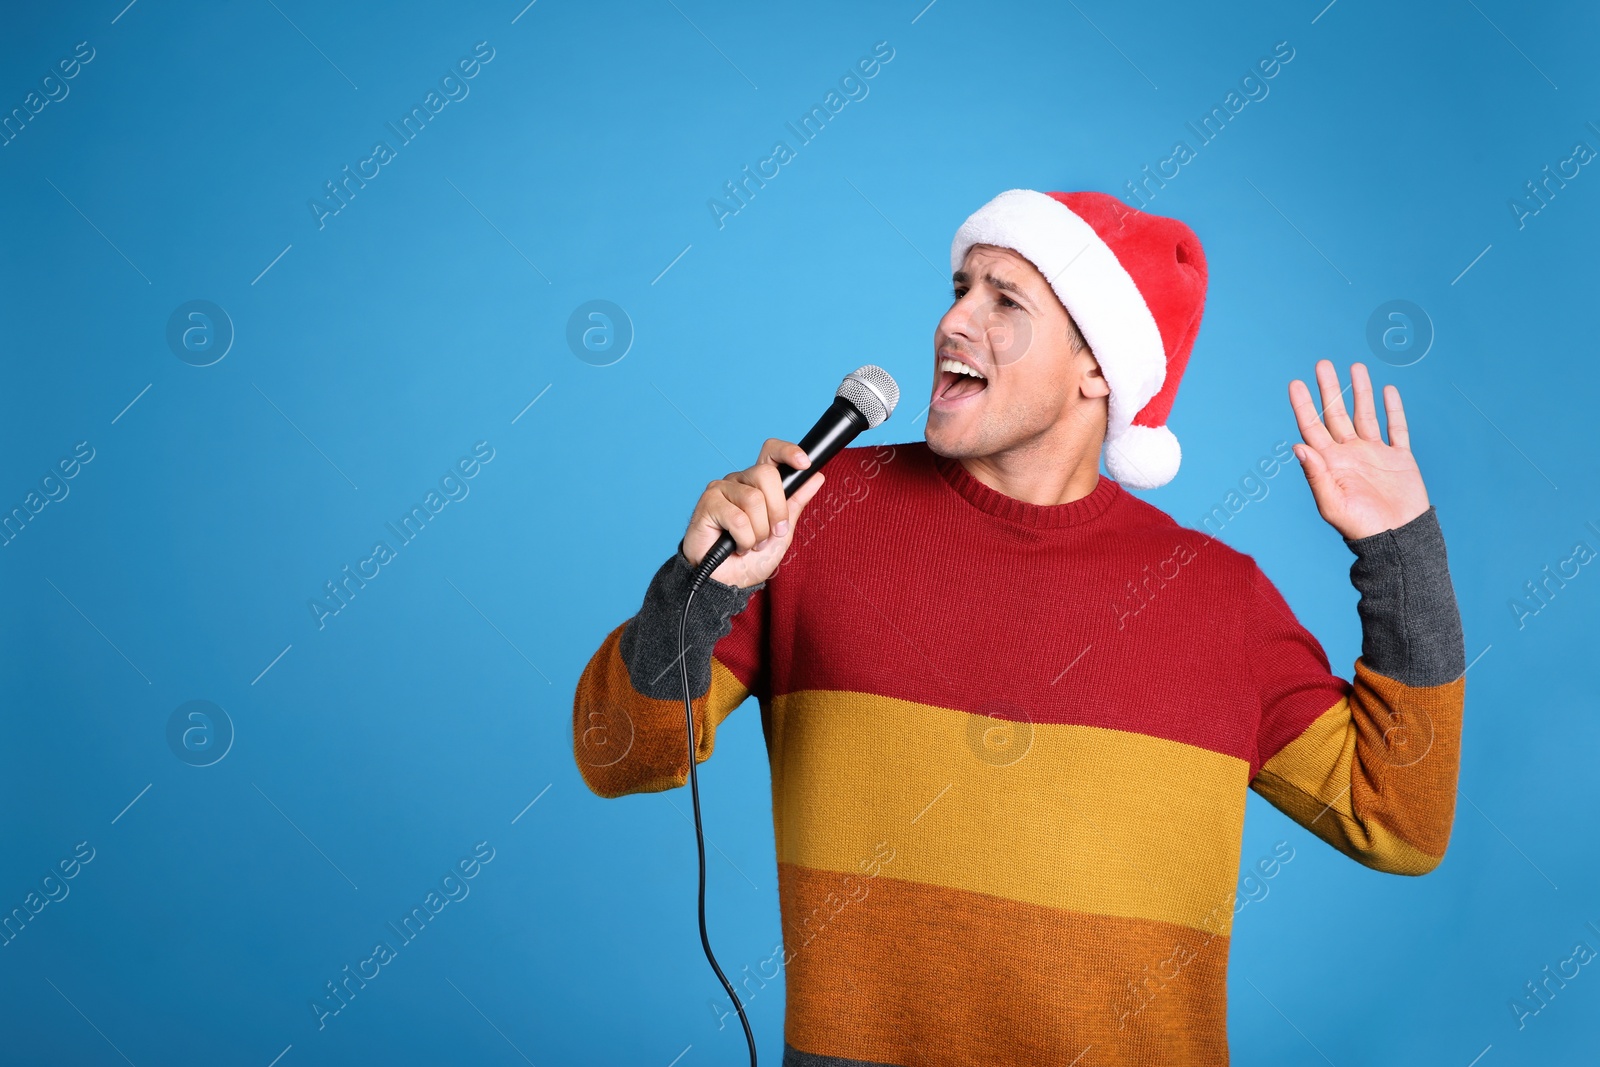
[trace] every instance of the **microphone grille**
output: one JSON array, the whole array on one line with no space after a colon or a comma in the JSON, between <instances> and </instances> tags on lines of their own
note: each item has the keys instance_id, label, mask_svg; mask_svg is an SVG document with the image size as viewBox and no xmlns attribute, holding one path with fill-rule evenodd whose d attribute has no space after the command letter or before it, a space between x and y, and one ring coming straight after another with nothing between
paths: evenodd
<instances>
[{"instance_id":1,"label":"microphone grille","mask_svg":"<svg viewBox=\"0 0 1600 1067\"><path fill-rule=\"evenodd\" d=\"M887 371L877 365L866 365L857 369L844 379L835 396L845 399L855 406L866 418L869 428L875 428L887 420L897 405L899 398L899 386Z\"/></svg>"}]
</instances>

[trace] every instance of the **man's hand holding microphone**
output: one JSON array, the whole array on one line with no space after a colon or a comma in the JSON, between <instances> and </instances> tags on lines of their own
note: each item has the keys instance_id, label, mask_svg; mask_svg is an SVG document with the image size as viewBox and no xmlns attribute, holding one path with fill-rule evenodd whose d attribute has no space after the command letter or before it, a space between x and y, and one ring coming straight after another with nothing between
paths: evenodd
<instances>
[{"instance_id":1,"label":"man's hand holding microphone","mask_svg":"<svg viewBox=\"0 0 1600 1067\"><path fill-rule=\"evenodd\" d=\"M809 469L811 459L799 444L770 437L762 446L756 464L709 483L696 504L682 542L683 555L695 566L725 531L733 537L737 549L709 575L711 580L739 587L755 586L770 577L778 568L793 539L803 510L825 482L821 470L809 476L790 498L783 492L779 462L795 470Z\"/></svg>"}]
</instances>

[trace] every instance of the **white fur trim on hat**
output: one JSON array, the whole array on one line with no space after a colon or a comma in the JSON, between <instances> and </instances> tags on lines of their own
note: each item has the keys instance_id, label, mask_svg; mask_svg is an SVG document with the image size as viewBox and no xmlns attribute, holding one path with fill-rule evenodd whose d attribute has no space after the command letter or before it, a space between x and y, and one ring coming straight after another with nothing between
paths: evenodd
<instances>
[{"instance_id":1,"label":"white fur trim on hat","mask_svg":"<svg viewBox=\"0 0 1600 1067\"><path fill-rule=\"evenodd\" d=\"M959 270L972 244L988 244L1012 250L1027 258L1043 274L1088 343L1109 386L1106 462L1112 477L1135 488L1149 488L1166 483L1176 472L1180 455L1176 439L1167 428L1132 427L1132 419L1161 388L1166 374L1166 353L1157 323L1135 282L1107 244L1087 221L1056 199L1036 190L1014 189L1001 193L974 213L959 227L951 246L951 272Z\"/></svg>"}]
</instances>

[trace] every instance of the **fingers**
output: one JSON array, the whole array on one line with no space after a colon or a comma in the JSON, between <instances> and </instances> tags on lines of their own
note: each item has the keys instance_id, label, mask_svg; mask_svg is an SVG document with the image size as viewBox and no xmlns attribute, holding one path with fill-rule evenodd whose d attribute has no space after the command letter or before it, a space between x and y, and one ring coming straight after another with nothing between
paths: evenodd
<instances>
[{"instance_id":1,"label":"fingers","mask_svg":"<svg viewBox=\"0 0 1600 1067\"><path fill-rule=\"evenodd\" d=\"M1337 372L1331 361L1324 359L1317 362L1315 371L1322 403L1323 420L1334 441L1341 443L1355 436L1355 429L1346 412Z\"/></svg>"},{"instance_id":2,"label":"fingers","mask_svg":"<svg viewBox=\"0 0 1600 1067\"><path fill-rule=\"evenodd\" d=\"M732 537L738 550L745 551L766 539L770 532L764 495L756 487L734 481L730 478L710 483L702 497L699 512Z\"/></svg>"},{"instance_id":3,"label":"fingers","mask_svg":"<svg viewBox=\"0 0 1600 1067\"><path fill-rule=\"evenodd\" d=\"M753 486L742 480L749 472L740 472L728 481L725 492L745 514L749 520L755 544L759 545L767 540L770 535L773 522L766 494L757 486Z\"/></svg>"},{"instance_id":4,"label":"fingers","mask_svg":"<svg viewBox=\"0 0 1600 1067\"><path fill-rule=\"evenodd\" d=\"M1376 414L1371 379L1364 364L1357 362L1351 366L1351 377L1353 392L1353 420L1356 433L1363 439L1382 443L1382 434Z\"/></svg>"},{"instance_id":5,"label":"fingers","mask_svg":"<svg viewBox=\"0 0 1600 1067\"><path fill-rule=\"evenodd\" d=\"M771 532L765 495L755 486L736 480L745 472L736 472L723 479L710 483L703 494L698 511L709 521L727 532L733 539L738 550L745 551L767 538Z\"/></svg>"},{"instance_id":6,"label":"fingers","mask_svg":"<svg viewBox=\"0 0 1600 1067\"><path fill-rule=\"evenodd\" d=\"M818 471L806 480L788 501L789 507L790 525L791 529L797 529L804 509L810 501L820 490L825 478L823 471Z\"/></svg>"},{"instance_id":7,"label":"fingers","mask_svg":"<svg viewBox=\"0 0 1600 1067\"><path fill-rule=\"evenodd\" d=\"M1409 450L1409 438L1408 427L1398 388L1391 384L1384 387L1384 400L1389 433L1389 442L1392 446Z\"/></svg>"},{"instance_id":8,"label":"fingers","mask_svg":"<svg viewBox=\"0 0 1600 1067\"><path fill-rule=\"evenodd\" d=\"M758 490L764 503L764 521L771 534L778 537L785 536L788 530L789 502L784 494L776 463L763 461L746 470L730 476L732 480L752 486Z\"/></svg>"},{"instance_id":9,"label":"fingers","mask_svg":"<svg viewBox=\"0 0 1600 1067\"><path fill-rule=\"evenodd\" d=\"M1321 449L1333 443L1333 439L1324 425L1311 398L1309 390L1304 382L1297 379L1289 384L1289 397L1303 441L1313 449Z\"/></svg>"},{"instance_id":10,"label":"fingers","mask_svg":"<svg viewBox=\"0 0 1600 1067\"><path fill-rule=\"evenodd\" d=\"M821 473L812 476L791 499L785 497L777 464L783 463L795 469L807 469L811 460L798 444L773 438L764 443L754 466L709 483L698 502L691 520L691 532L697 529L704 533L694 535L697 542L702 535L713 540L724 530L732 538L739 554L763 548L771 539L788 537L803 505L815 494L822 481ZM692 547L685 541L686 552Z\"/></svg>"},{"instance_id":11,"label":"fingers","mask_svg":"<svg viewBox=\"0 0 1600 1067\"><path fill-rule=\"evenodd\" d=\"M739 552L760 548L771 538L788 536L792 503L785 497L777 464L784 463L796 469L804 469L810 465L809 457L798 444L770 437L760 449L756 464L742 471L731 473L721 480L710 484L702 498L704 514L732 536Z\"/></svg>"},{"instance_id":12,"label":"fingers","mask_svg":"<svg viewBox=\"0 0 1600 1067\"><path fill-rule=\"evenodd\" d=\"M809 456L798 444L777 438L768 438L759 450L757 463L744 471L728 476L732 480L751 485L760 491L765 504L765 517L752 522L755 529L767 531L760 536L753 547L762 548L770 537L784 538L789 533L791 505L789 499L785 497L777 464L782 463L794 469L806 469L810 464Z\"/></svg>"}]
</instances>

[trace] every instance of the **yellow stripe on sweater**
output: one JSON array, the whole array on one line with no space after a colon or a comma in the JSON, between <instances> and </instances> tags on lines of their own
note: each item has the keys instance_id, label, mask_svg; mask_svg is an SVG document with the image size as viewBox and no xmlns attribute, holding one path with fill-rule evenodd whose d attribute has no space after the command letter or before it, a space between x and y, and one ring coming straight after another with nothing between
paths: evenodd
<instances>
[{"instance_id":1,"label":"yellow stripe on sweater","mask_svg":"<svg viewBox=\"0 0 1600 1067\"><path fill-rule=\"evenodd\" d=\"M1151 736L1099 727L1014 723L945 708L852 692L806 691L773 699L772 763L777 859L815 869L871 875L870 865L881 865L879 842L889 842L895 856L885 872L902 879L1086 913L1170 922L1225 936L1231 929L1249 767L1241 759Z\"/></svg>"}]
</instances>

